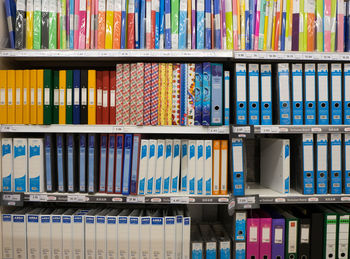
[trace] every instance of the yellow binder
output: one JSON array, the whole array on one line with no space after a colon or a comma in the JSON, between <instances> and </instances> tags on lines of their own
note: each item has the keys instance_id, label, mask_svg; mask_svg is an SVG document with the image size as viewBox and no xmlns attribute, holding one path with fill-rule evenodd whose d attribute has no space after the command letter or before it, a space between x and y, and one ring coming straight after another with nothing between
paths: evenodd
<instances>
[{"instance_id":1,"label":"yellow binder","mask_svg":"<svg viewBox=\"0 0 350 259\"><path fill-rule=\"evenodd\" d=\"M43 87L44 89L43 74L44 70L37 70L37 124L42 125L43 123Z\"/></svg>"},{"instance_id":2,"label":"yellow binder","mask_svg":"<svg viewBox=\"0 0 350 259\"><path fill-rule=\"evenodd\" d=\"M96 70L89 70L88 73L88 124L93 125L97 124L96 123Z\"/></svg>"},{"instance_id":3,"label":"yellow binder","mask_svg":"<svg viewBox=\"0 0 350 259\"><path fill-rule=\"evenodd\" d=\"M34 6L33 0L28 0L27 2L26 21L26 48L29 49L33 49L33 10Z\"/></svg>"},{"instance_id":4,"label":"yellow binder","mask_svg":"<svg viewBox=\"0 0 350 259\"><path fill-rule=\"evenodd\" d=\"M105 49L112 49L113 33L113 20L114 16L113 7L113 0L107 0L107 4L106 19L106 24L105 43Z\"/></svg>"},{"instance_id":5,"label":"yellow binder","mask_svg":"<svg viewBox=\"0 0 350 259\"><path fill-rule=\"evenodd\" d=\"M8 85L7 83L8 91L8 124L15 124L15 70L8 70Z\"/></svg>"},{"instance_id":6,"label":"yellow binder","mask_svg":"<svg viewBox=\"0 0 350 259\"><path fill-rule=\"evenodd\" d=\"M8 106L7 108L8 103L7 83L7 70L0 70L0 79L1 77L0 84L0 124L7 124Z\"/></svg>"},{"instance_id":7,"label":"yellow binder","mask_svg":"<svg viewBox=\"0 0 350 259\"><path fill-rule=\"evenodd\" d=\"M28 70L24 70L23 75L23 124L30 124L30 71Z\"/></svg>"},{"instance_id":8,"label":"yellow binder","mask_svg":"<svg viewBox=\"0 0 350 259\"><path fill-rule=\"evenodd\" d=\"M37 70L30 70L30 115L30 123L33 124L37 124Z\"/></svg>"},{"instance_id":9,"label":"yellow binder","mask_svg":"<svg viewBox=\"0 0 350 259\"><path fill-rule=\"evenodd\" d=\"M16 70L15 73L16 78L15 79L15 85L16 89L15 96L16 96L15 100L15 123L18 124L22 124L23 122L23 70Z\"/></svg>"},{"instance_id":10,"label":"yellow binder","mask_svg":"<svg viewBox=\"0 0 350 259\"><path fill-rule=\"evenodd\" d=\"M66 122L66 70L60 70L59 73L59 124L65 124Z\"/></svg>"}]
</instances>

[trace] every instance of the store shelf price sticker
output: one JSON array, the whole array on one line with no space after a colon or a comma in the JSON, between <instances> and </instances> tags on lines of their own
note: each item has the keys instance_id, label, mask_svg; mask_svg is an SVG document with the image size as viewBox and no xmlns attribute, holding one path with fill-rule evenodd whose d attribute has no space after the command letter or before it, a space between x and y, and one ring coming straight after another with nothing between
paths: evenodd
<instances>
[{"instance_id":1,"label":"store shelf price sticker","mask_svg":"<svg viewBox=\"0 0 350 259\"><path fill-rule=\"evenodd\" d=\"M126 202L129 203L145 203L145 197L143 196L129 196L126 198Z\"/></svg>"},{"instance_id":2,"label":"store shelf price sticker","mask_svg":"<svg viewBox=\"0 0 350 259\"><path fill-rule=\"evenodd\" d=\"M49 200L48 199L47 195L43 194L30 194L29 199L29 201L37 202L41 202Z\"/></svg>"},{"instance_id":3,"label":"store shelf price sticker","mask_svg":"<svg viewBox=\"0 0 350 259\"><path fill-rule=\"evenodd\" d=\"M77 195L68 195L67 197L67 201L70 202L86 202L86 200L87 200L85 196Z\"/></svg>"},{"instance_id":4,"label":"store shelf price sticker","mask_svg":"<svg viewBox=\"0 0 350 259\"><path fill-rule=\"evenodd\" d=\"M182 197L170 197L170 203L175 204L188 204L189 202L189 197L184 196Z\"/></svg>"}]
</instances>

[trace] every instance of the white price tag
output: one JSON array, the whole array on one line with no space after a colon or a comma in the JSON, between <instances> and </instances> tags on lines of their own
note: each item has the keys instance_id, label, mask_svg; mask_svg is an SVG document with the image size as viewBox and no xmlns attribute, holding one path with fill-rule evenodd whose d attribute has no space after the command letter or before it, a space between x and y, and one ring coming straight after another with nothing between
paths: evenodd
<instances>
[{"instance_id":1,"label":"white price tag","mask_svg":"<svg viewBox=\"0 0 350 259\"><path fill-rule=\"evenodd\" d=\"M126 202L131 203L145 203L145 197L143 196L129 196L126 198Z\"/></svg>"},{"instance_id":2,"label":"white price tag","mask_svg":"<svg viewBox=\"0 0 350 259\"><path fill-rule=\"evenodd\" d=\"M3 200L10 201L20 201L21 199L21 198L20 194L4 194L3 196Z\"/></svg>"},{"instance_id":3,"label":"white price tag","mask_svg":"<svg viewBox=\"0 0 350 259\"><path fill-rule=\"evenodd\" d=\"M114 127L114 132L124 132L124 127Z\"/></svg>"},{"instance_id":4,"label":"white price tag","mask_svg":"<svg viewBox=\"0 0 350 259\"><path fill-rule=\"evenodd\" d=\"M42 201L46 201L48 200L47 195L43 194L32 194L29 196L29 200L32 201L37 202Z\"/></svg>"},{"instance_id":5,"label":"white price tag","mask_svg":"<svg viewBox=\"0 0 350 259\"><path fill-rule=\"evenodd\" d=\"M75 195L68 195L67 197L67 201L70 202L84 202L86 201L86 197L85 196Z\"/></svg>"},{"instance_id":6,"label":"white price tag","mask_svg":"<svg viewBox=\"0 0 350 259\"><path fill-rule=\"evenodd\" d=\"M188 204L189 202L189 197L185 197L186 196L182 197L170 197L170 203L177 204Z\"/></svg>"},{"instance_id":7,"label":"white price tag","mask_svg":"<svg viewBox=\"0 0 350 259\"><path fill-rule=\"evenodd\" d=\"M217 127L214 128L210 127L208 129L208 133L218 133L218 131L219 131Z\"/></svg>"}]
</instances>

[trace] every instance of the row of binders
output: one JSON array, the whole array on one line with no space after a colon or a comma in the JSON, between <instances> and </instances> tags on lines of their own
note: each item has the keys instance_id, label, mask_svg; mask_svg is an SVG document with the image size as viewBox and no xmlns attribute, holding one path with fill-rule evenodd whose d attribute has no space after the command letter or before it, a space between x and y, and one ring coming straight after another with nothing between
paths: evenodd
<instances>
[{"instance_id":1,"label":"row of binders","mask_svg":"<svg viewBox=\"0 0 350 259\"><path fill-rule=\"evenodd\" d=\"M349 257L349 246L350 208L346 205L319 205L311 206L288 206L265 207L262 209L245 212L236 212L234 220L234 245L235 259L270 258L302 258L319 259L334 258L345 259Z\"/></svg>"},{"instance_id":2,"label":"row of binders","mask_svg":"<svg viewBox=\"0 0 350 259\"><path fill-rule=\"evenodd\" d=\"M349 51L350 6L348 1L326 0L307 1L303 0L263 0L259 1L249 0L201 0L197 1L185 0L135 0L131 1L113 0L60 0L56 1L42 0L6 0L5 5L11 48L22 49L171 49L211 49L303 51Z\"/></svg>"},{"instance_id":3,"label":"row of binders","mask_svg":"<svg viewBox=\"0 0 350 259\"><path fill-rule=\"evenodd\" d=\"M125 63L116 65L116 70L112 71L80 70L0 70L1 79L0 88L1 101L0 106L1 117L0 124L101 124L124 125L223 125L229 125L229 98L230 76L229 71L223 71L223 64L211 63Z\"/></svg>"},{"instance_id":4,"label":"row of binders","mask_svg":"<svg viewBox=\"0 0 350 259\"><path fill-rule=\"evenodd\" d=\"M55 209L45 208L22 208L2 214L2 259L23 258L39 259L44 258L83 258L91 259L100 258L166 258L190 258L191 232L191 219L186 211L177 208L169 209L150 209L146 210L140 209L69 209L59 208Z\"/></svg>"},{"instance_id":5,"label":"row of binders","mask_svg":"<svg viewBox=\"0 0 350 259\"><path fill-rule=\"evenodd\" d=\"M2 138L2 190L6 192L76 192L91 193L95 192L125 194L123 195L136 194L144 195L151 194L165 194L182 192L187 194L212 195L227 194L228 176L228 140L218 140L142 139L139 134L58 134L54 135L46 134L44 138Z\"/></svg>"},{"instance_id":6,"label":"row of binders","mask_svg":"<svg viewBox=\"0 0 350 259\"><path fill-rule=\"evenodd\" d=\"M236 124L265 125L277 124L284 125L313 125L317 124L322 125L334 124L332 125L350 124L350 93L347 86L350 84L350 64L345 64L333 63L329 65L324 63L314 64L295 64L281 63L273 67L268 64L250 64L236 63L235 79L234 120ZM276 80L272 80L272 75L275 75Z\"/></svg>"}]
</instances>

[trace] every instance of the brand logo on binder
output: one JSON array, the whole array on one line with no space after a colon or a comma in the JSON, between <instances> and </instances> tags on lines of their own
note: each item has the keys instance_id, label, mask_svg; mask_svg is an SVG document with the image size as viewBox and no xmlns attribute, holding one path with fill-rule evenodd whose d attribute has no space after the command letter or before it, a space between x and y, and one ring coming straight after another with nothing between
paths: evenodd
<instances>
[{"instance_id":1,"label":"brand logo on binder","mask_svg":"<svg viewBox=\"0 0 350 259\"><path fill-rule=\"evenodd\" d=\"M4 156L8 154L11 154L11 145L9 144L5 144L7 145L2 145L2 156Z\"/></svg>"}]
</instances>

